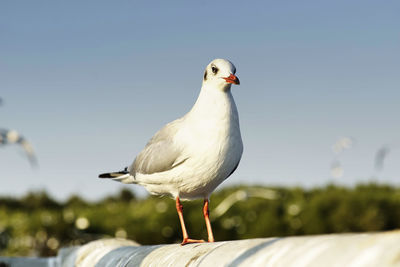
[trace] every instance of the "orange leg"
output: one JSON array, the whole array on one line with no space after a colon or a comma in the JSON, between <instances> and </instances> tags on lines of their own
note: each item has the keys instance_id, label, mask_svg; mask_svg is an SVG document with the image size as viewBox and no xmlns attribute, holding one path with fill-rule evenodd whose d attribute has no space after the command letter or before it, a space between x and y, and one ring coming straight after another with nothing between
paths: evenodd
<instances>
[{"instance_id":1,"label":"orange leg","mask_svg":"<svg viewBox=\"0 0 400 267\"><path fill-rule=\"evenodd\" d=\"M206 197L206 199L204 199L203 213L205 220L208 236L208 242L214 242L214 239L211 225L209 217L209 201Z\"/></svg>"},{"instance_id":2,"label":"orange leg","mask_svg":"<svg viewBox=\"0 0 400 267\"><path fill-rule=\"evenodd\" d=\"M189 239L185 225L183 215L183 208L179 198L178 196L176 199L176 207L181 225L183 236L183 240L181 244L182 245L184 245L190 243L199 243L206 242L203 240L199 240Z\"/></svg>"}]
</instances>

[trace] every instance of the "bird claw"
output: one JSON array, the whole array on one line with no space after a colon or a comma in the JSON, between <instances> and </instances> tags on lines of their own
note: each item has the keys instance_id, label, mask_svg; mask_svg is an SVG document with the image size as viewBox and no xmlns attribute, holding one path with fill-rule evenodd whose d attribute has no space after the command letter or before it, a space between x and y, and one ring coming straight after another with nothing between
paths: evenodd
<instances>
[{"instance_id":1,"label":"bird claw","mask_svg":"<svg viewBox=\"0 0 400 267\"><path fill-rule=\"evenodd\" d=\"M188 244L195 243L203 243L207 242L203 240L198 240L186 238L184 239L183 240L181 244L181 246Z\"/></svg>"}]
</instances>

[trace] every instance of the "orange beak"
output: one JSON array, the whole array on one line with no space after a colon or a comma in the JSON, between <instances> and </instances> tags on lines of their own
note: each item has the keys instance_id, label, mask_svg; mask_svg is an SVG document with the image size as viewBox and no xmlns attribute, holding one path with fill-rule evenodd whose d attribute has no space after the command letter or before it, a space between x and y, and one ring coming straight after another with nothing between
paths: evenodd
<instances>
[{"instance_id":1,"label":"orange beak","mask_svg":"<svg viewBox=\"0 0 400 267\"><path fill-rule=\"evenodd\" d=\"M222 79L225 79L227 83L229 83L239 85L240 83L239 79L233 74L230 74L230 76Z\"/></svg>"}]
</instances>

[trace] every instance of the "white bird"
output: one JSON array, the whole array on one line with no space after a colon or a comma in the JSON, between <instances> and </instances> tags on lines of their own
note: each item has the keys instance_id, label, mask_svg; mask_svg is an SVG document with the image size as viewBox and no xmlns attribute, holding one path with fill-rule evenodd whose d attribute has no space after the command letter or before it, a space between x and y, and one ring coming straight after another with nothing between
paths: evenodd
<instances>
[{"instance_id":1,"label":"white bird","mask_svg":"<svg viewBox=\"0 0 400 267\"><path fill-rule=\"evenodd\" d=\"M19 144L24 150L32 167L34 167L38 166L37 160L32 146L26 139L15 130L12 130L0 129L0 147L1 145L12 144Z\"/></svg>"},{"instance_id":2,"label":"white bird","mask_svg":"<svg viewBox=\"0 0 400 267\"><path fill-rule=\"evenodd\" d=\"M191 110L184 116L167 124L152 137L145 147L137 156L130 166L119 172L100 174L99 178L109 178L124 183L130 183L142 185L152 194L159 195L167 195L173 197L176 201L176 207L180 221L183 234L182 245L189 243L205 242L201 240L189 239L184 222L180 199L204 198L203 213L206 224L209 242L215 242L209 218L209 197L216 187L232 174L237 168L243 152L243 147L240 130L238 112L231 91L231 84L240 84L239 79L235 76L236 68L230 61L223 59L214 59L206 68L204 73L202 87L197 100Z\"/></svg>"}]
</instances>

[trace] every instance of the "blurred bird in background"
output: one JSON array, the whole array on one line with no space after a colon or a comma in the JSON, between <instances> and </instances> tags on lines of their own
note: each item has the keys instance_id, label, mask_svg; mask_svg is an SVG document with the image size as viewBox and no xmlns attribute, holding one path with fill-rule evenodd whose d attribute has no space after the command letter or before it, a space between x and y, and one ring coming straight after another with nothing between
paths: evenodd
<instances>
[{"instance_id":1,"label":"blurred bird in background","mask_svg":"<svg viewBox=\"0 0 400 267\"><path fill-rule=\"evenodd\" d=\"M32 145L19 133L15 130L1 129L0 127L0 147L10 144L17 144L21 146L25 153L32 167L37 167L38 165L37 159L34 152ZM1 97L0 100L0 107L3 103L3 101Z\"/></svg>"},{"instance_id":2,"label":"blurred bird in background","mask_svg":"<svg viewBox=\"0 0 400 267\"><path fill-rule=\"evenodd\" d=\"M384 162L390 152L390 149L388 145L385 145L378 149L375 155L375 170L378 171L382 171L384 168Z\"/></svg>"},{"instance_id":3,"label":"blurred bird in background","mask_svg":"<svg viewBox=\"0 0 400 267\"><path fill-rule=\"evenodd\" d=\"M352 148L354 146L355 140L354 138L350 137L342 137L336 141L332 146L332 150L335 156L334 159L331 164L330 169L331 176L334 178L340 178L344 175L344 170L340 160L339 161L339 156L345 151Z\"/></svg>"}]
</instances>

